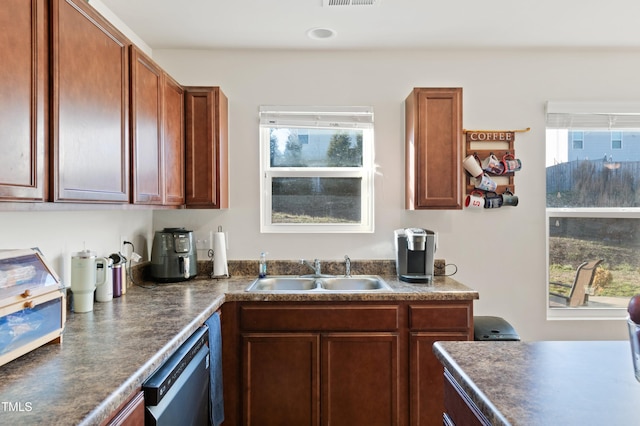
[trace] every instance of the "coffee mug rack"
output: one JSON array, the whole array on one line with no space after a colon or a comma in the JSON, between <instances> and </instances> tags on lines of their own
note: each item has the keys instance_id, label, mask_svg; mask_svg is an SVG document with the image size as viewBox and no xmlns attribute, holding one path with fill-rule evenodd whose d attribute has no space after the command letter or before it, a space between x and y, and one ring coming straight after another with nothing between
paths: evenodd
<instances>
[{"instance_id":1,"label":"coffee mug rack","mask_svg":"<svg viewBox=\"0 0 640 426\"><path fill-rule=\"evenodd\" d=\"M465 137L465 157L475 154L481 161L488 157L492 154L501 159L506 155L513 155L514 158L518 158L516 154L514 143L516 133L527 132L531 129L529 128L517 130L463 130ZM497 188L494 192L500 194L504 193L507 189L516 194L515 185L514 172L497 175L487 172L487 173L497 184ZM465 170L465 189L467 196L476 189L469 174Z\"/></svg>"}]
</instances>

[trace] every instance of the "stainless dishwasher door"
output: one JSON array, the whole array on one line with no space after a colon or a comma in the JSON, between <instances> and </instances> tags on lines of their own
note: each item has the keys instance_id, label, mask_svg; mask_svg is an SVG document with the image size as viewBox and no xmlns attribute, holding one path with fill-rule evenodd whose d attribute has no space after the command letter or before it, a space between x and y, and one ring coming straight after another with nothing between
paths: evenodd
<instances>
[{"instance_id":1,"label":"stainless dishwasher door","mask_svg":"<svg viewBox=\"0 0 640 426\"><path fill-rule=\"evenodd\" d=\"M178 425L210 425L209 411L210 367L210 355L208 343L208 328L204 325L186 341L143 385L145 396L145 425L173 426Z\"/></svg>"}]
</instances>

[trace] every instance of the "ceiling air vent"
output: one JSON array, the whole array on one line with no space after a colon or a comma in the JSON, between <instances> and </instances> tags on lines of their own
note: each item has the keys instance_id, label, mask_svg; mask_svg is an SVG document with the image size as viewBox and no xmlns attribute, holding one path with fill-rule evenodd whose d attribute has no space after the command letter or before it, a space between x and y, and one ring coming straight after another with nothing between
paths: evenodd
<instances>
[{"instance_id":1,"label":"ceiling air vent","mask_svg":"<svg viewBox=\"0 0 640 426\"><path fill-rule=\"evenodd\" d=\"M374 6L379 4L381 0L323 0L323 7L334 6Z\"/></svg>"}]
</instances>

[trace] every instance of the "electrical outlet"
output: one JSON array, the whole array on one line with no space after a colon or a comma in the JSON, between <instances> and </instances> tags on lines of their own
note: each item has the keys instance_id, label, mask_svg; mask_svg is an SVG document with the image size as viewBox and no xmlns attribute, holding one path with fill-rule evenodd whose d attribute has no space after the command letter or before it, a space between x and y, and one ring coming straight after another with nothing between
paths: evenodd
<instances>
[{"instance_id":1,"label":"electrical outlet","mask_svg":"<svg viewBox=\"0 0 640 426\"><path fill-rule=\"evenodd\" d=\"M122 254L125 249L125 247L124 245L125 241L128 241L127 237L122 235L120 237L120 244L118 249Z\"/></svg>"},{"instance_id":2,"label":"electrical outlet","mask_svg":"<svg viewBox=\"0 0 640 426\"><path fill-rule=\"evenodd\" d=\"M195 238L196 248L198 250L207 250L211 248L211 243L209 233L202 233L198 232L194 234Z\"/></svg>"}]
</instances>

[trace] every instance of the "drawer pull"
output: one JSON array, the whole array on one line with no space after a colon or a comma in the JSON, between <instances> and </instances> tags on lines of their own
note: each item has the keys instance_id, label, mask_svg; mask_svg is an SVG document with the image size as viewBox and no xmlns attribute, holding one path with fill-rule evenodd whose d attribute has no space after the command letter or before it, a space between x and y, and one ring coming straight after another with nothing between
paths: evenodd
<instances>
[{"instance_id":1,"label":"drawer pull","mask_svg":"<svg viewBox=\"0 0 640 426\"><path fill-rule=\"evenodd\" d=\"M30 301L26 301L24 304L25 309L26 308L30 308L29 309L34 307L34 303L31 299Z\"/></svg>"},{"instance_id":2,"label":"drawer pull","mask_svg":"<svg viewBox=\"0 0 640 426\"><path fill-rule=\"evenodd\" d=\"M29 289L26 290L20 295L25 298L26 298L31 296L32 294L31 290Z\"/></svg>"}]
</instances>

